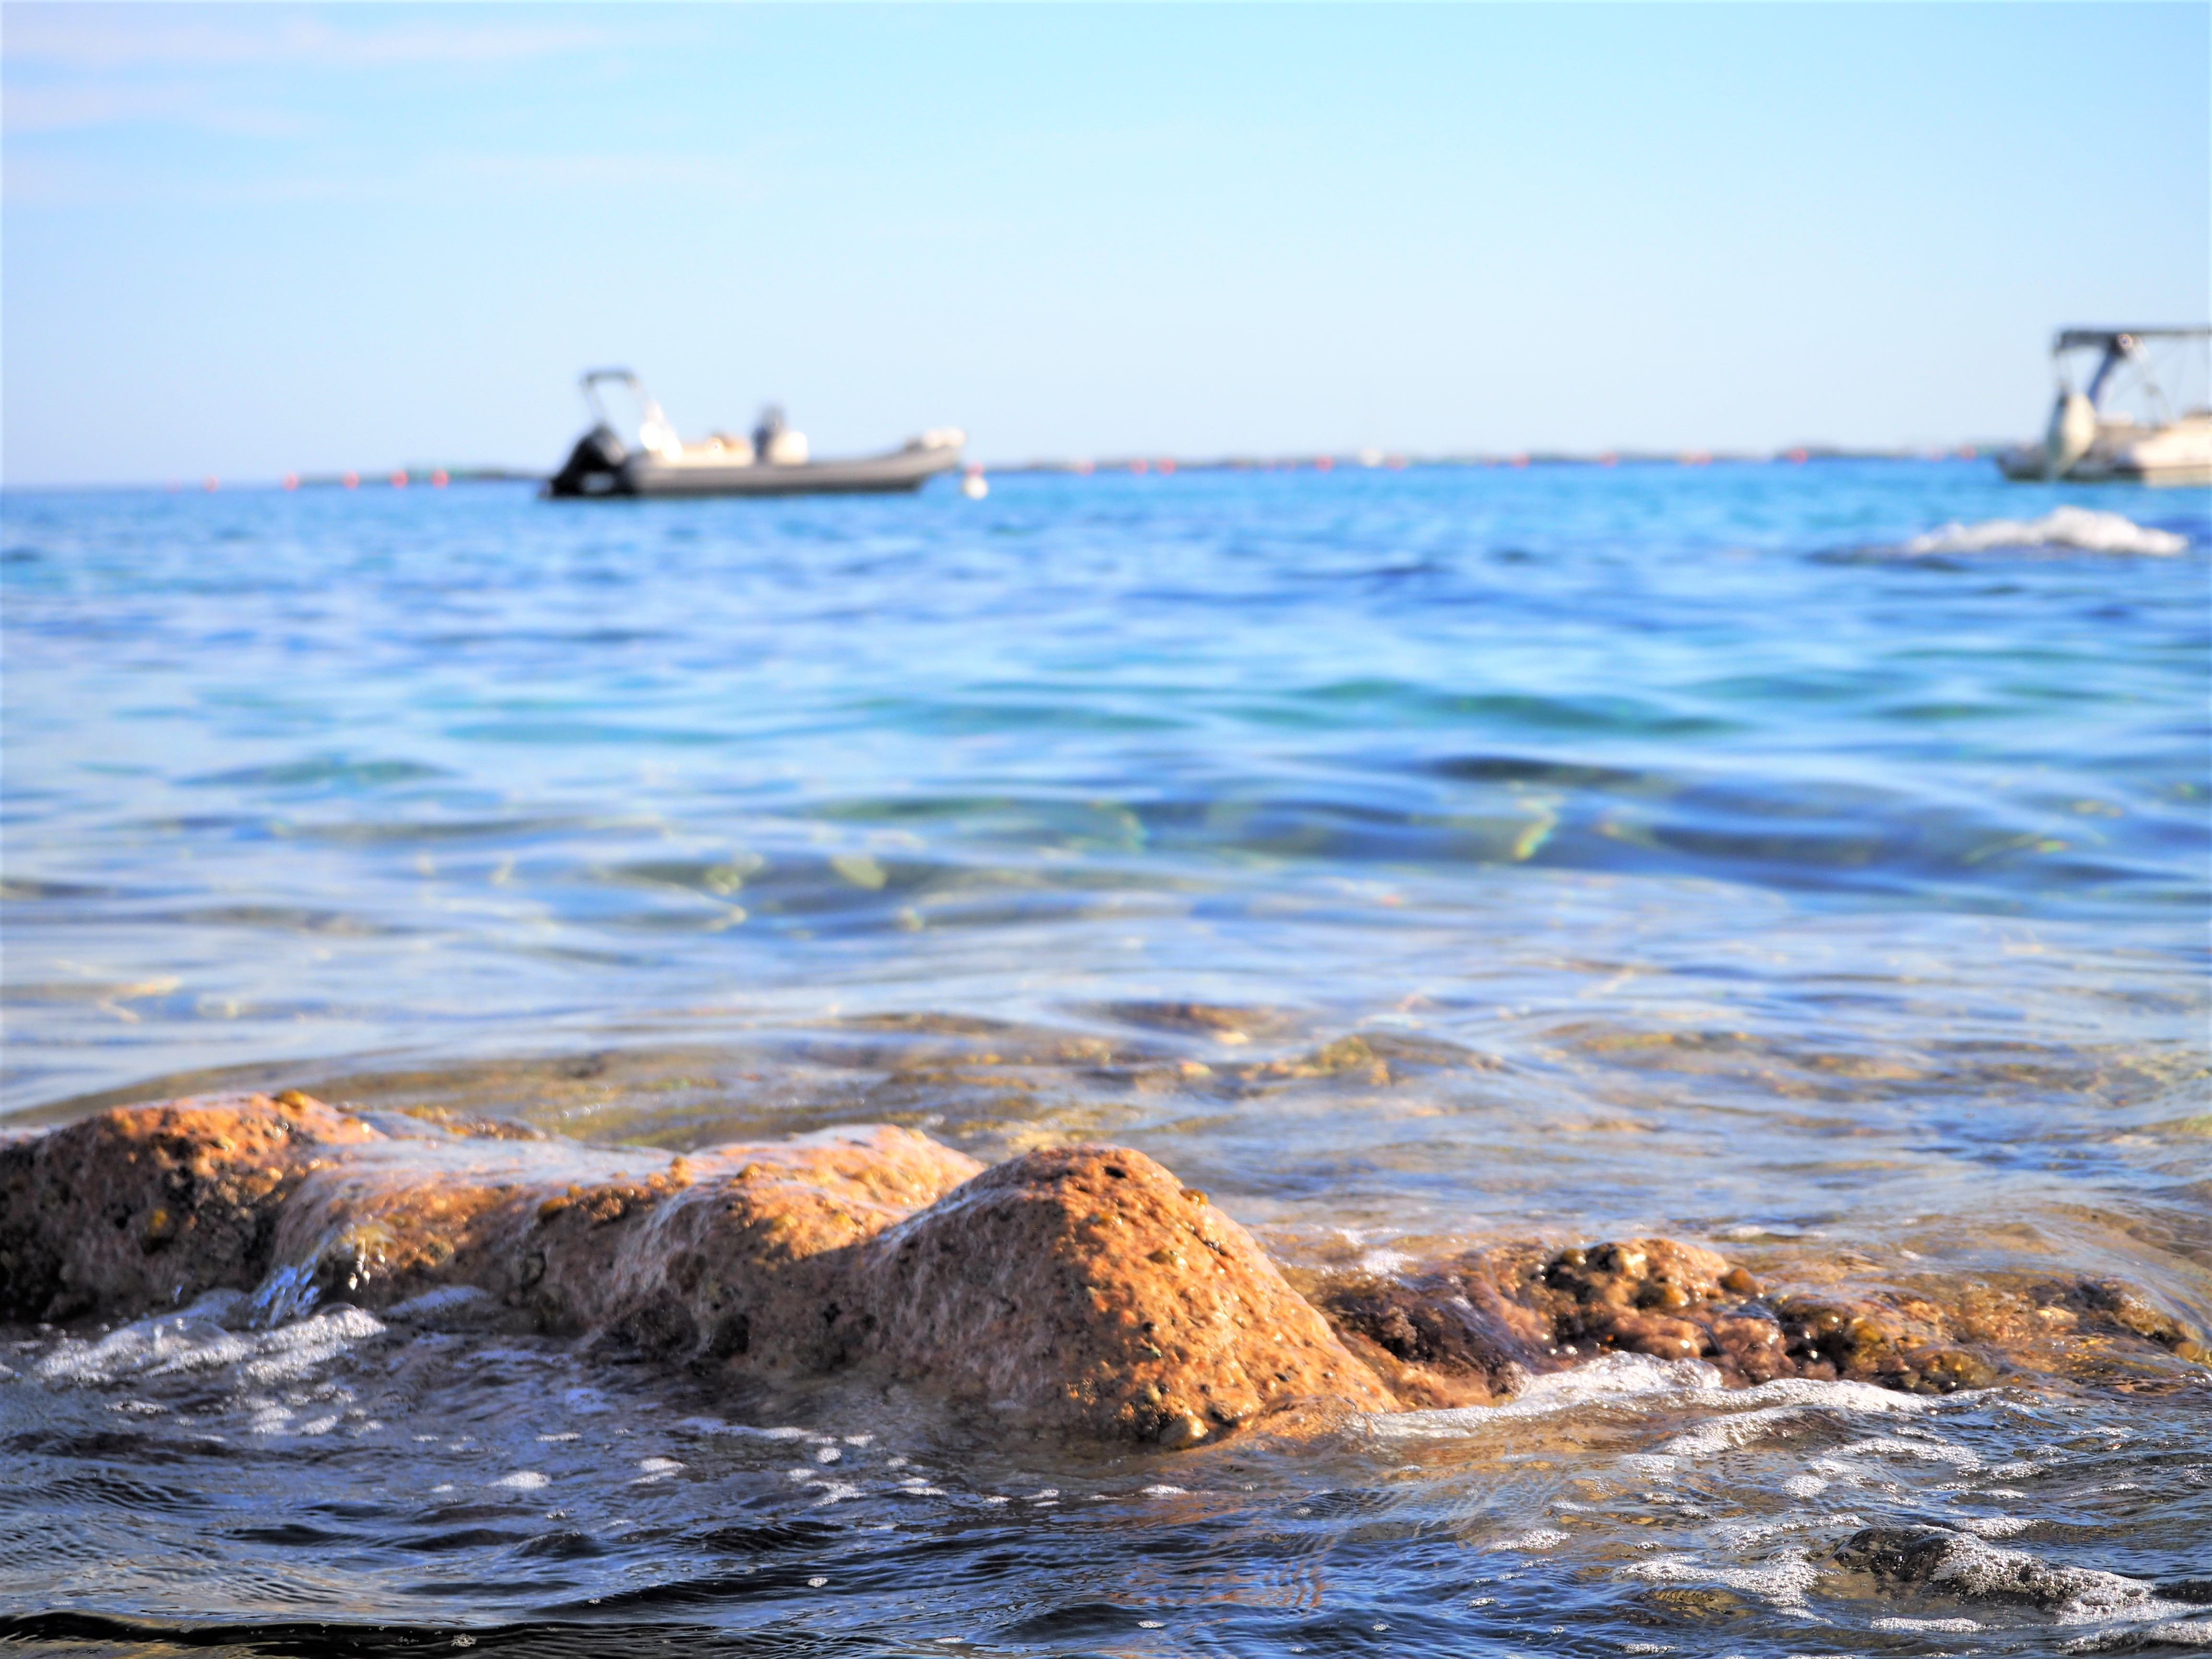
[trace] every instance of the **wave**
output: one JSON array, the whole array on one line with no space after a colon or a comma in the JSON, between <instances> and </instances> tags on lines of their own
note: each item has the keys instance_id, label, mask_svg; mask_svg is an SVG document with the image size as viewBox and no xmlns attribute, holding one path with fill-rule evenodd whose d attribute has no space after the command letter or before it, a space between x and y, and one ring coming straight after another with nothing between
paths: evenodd
<instances>
[{"instance_id":1,"label":"wave","mask_svg":"<svg viewBox=\"0 0 2212 1659\"><path fill-rule=\"evenodd\" d=\"M1938 556L2015 549L2045 548L2124 555L2171 556L2185 552L2190 542L2185 535L2139 525L2118 514L2064 505L2034 520L1994 519L1971 525L1954 522L1902 544L1896 550L1909 556Z\"/></svg>"},{"instance_id":2,"label":"wave","mask_svg":"<svg viewBox=\"0 0 2212 1659\"><path fill-rule=\"evenodd\" d=\"M180 1313L150 1316L123 1326L94 1340L64 1336L31 1367L31 1376L48 1384L99 1389L137 1377L163 1377L198 1372L230 1371L249 1383L263 1386L301 1379L386 1328L382 1322L350 1305L338 1304L274 1329L239 1333L226 1328L245 1299L235 1292L215 1291Z\"/></svg>"},{"instance_id":3,"label":"wave","mask_svg":"<svg viewBox=\"0 0 2212 1659\"><path fill-rule=\"evenodd\" d=\"M1682 1457L1694 1458L1735 1450L1771 1435L1795 1431L1814 1419L1847 1420L1863 1415L1917 1415L1929 1410L1931 1400L1854 1380L1779 1378L1751 1387L1728 1388L1717 1367L1698 1359L1667 1359L1634 1352L1614 1352L1570 1370L1528 1377L1510 1399L1500 1404L1415 1409L1368 1419L1369 1431L1382 1439L1456 1437L1515 1419L1601 1408L1640 1412L1705 1411L1720 1414L1663 1443L1656 1463L1670 1468Z\"/></svg>"}]
</instances>

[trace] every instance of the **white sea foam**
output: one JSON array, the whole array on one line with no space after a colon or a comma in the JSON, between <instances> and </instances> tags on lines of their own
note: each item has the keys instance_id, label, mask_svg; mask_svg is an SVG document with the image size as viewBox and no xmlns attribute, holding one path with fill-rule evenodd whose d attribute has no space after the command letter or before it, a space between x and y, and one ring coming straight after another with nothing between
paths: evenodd
<instances>
[{"instance_id":1,"label":"white sea foam","mask_svg":"<svg viewBox=\"0 0 2212 1659\"><path fill-rule=\"evenodd\" d=\"M1730 1450L1771 1436L1792 1434L1806 1425L1869 1415L1912 1415L1929 1409L1930 1401L1857 1382L1784 1378L1747 1389L1725 1389L1716 1369L1698 1360L1664 1360L1644 1355L1616 1353L1576 1368L1530 1379L1517 1395L1500 1405L1408 1412L1370 1419L1368 1426L1380 1438L1456 1437L1501 1421L1592 1408L1708 1410L1719 1415L1665 1442L1660 1449L1665 1459L1638 1453L1636 1468L1654 1474L1671 1469L1674 1457L1697 1458ZM1965 1455L1934 1443L1912 1443L1913 1455L1956 1463Z\"/></svg>"},{"instance_id":2,"label":"white sea foam","mask_svg":"<svg viewBox=\"0 0 2212 1659\"><path fill-rule=\"evenodd\" d=\"M1982 552L2001 549L2045 548L2112 554L2172 556L2186 550L2186 537L2138 525L2118 514L2064 505L2034 520L1996 519L1970 525L1955 522L1904 543L1898 550L1910 557Z\"/></svg>"},{"instance_id":3,"label":"white sea foam","mask_svg":"<svg viewBox=\"0 0 2212 1659\"><path fill-rule=\"evenodd\" d=\"M1860 1517L1854 1515L1794 1510L1770 1519L1727 1522L1714 1526L1711 1534L1716 1541L1730 1549L1740 1549L1771 1538L1803 1532L1829 1533L1838 1528L1860 1525Z\"/></svg>"},{"instance_id":4,"label":"white sea foam","mask_svg":"<svg viewBox=\"0 0 2212 1659\"><path fill-rule=\"evenodd\" d=\"M1956 1522L1961 1528L1981 1537L1992 1538L2010 1536L2035 1526L2034 1518L2013 1516L1993 1516L1965 1518Z\"/></svg>"},{"instance_id":5,"label":"white sea foam","mask_svg":"<svg viewBox=\"0 0 2212 1659\"><path fill-rule=\"evenodd\" d=\"M1570 1534L1561 1530L1540 1528L1514 1537L1495 1541L1485 1547L1488 1552L1529 1552L1548 1550L1569 1540Z\"/></svg>"},{"instance_id":6,"label":"white sea foam","mask_svg":"<svg viewBox=\"0 0 2212 1659\"><path fill-rule=\"evenodd\" d=\"M1383 1437L1431 1437L1463 1434L1498 1420L1551 1414L1595 1405L1686 1399L1706 1391L1720 1392L1721 1376L1712 1366L1697 1360L1664 1360L1638 1354L1610 1354L1577 1368L1531 1378L1512 1399L1498 1406L1450 1407L1397 1413L1371 1419L1373 1431Z\"/></svg>"},{"instance_id":7,"label":"white sea foam","mask_svg":"<svg viewBox=\"0 0 2212 1659\"><path fill-rule=\"evenodd\" d=\"M1781 1608L1801 1609L1806 1606L1808 1595L1819 1581L1820 1570L1802 1550L1793 1549L1781 1553L1759 1565L1742 1567L1720 1566L1685 1556L1669 1556L1632 1565L1623 1569L1624 1576L1651 1582L1716 1583L1741 1591Z\"/></svg>"},{"instance_id":8,"label":"white sea foam","mask_svg":"<svg viewBox=\"0 0 2212 1659\"><path fill-rule=\"evenodd\" d=\"M245 1382L263 1385L303 1376L386 1328L362 1310L341 1305L274 1329L236 1334L191 1312L144 1319L128 1324L94 1341L65 1338L33 1365L33 1374L46 1382L83 1387L102 1387L125 1377L172 1376L235 1366Z\"/></svg>"},{"instance_id":9,"label":"white sea foam","mask_svg":"<svg viewBox=\"0 0 2212 1659\"><path fill-rule=\"evenodd\" d=\"M1664 1443L1663 1450L1680 1456L1702 1457L1736 1449L1768 1437L1792 1435L1808 1425L1863 1415L1913 1414L1928 1409L1928 1401L1921 1396L1904 1395L1858 1382L1781 1379L1744 1390L1715 1394L1699 1402L1723 1410L1741 1405L1753 1407L1713 1419Z\"/></svg>"},{"instance_id":10,"label":"white sea foam","mask_svg":"<svg viewBox=\"0 0 2212 1659\"><path fill-rule=\"evenodd\" d=\"M1852 1443L1838 1449L1838 1457L1869 1453L1893 1456L1908 1456L1921 1462L1948 1463L1964 1472L1976 1472L1982 1467L1980 1458L1972 1451L1938 1441L1892 1437L1881 1437Z\"/></svg>"}]
</instances>

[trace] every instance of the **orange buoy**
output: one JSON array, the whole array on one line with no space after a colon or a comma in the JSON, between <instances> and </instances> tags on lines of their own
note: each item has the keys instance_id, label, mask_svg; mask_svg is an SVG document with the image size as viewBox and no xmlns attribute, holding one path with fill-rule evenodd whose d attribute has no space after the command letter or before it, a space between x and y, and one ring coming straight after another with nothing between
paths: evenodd
<instances>
[{"instance_id":1,"label":"orange buoy","mask_svg":"<svg viewBox=\"0 0 2212 1659\"><path fill-rule=\"evenodd\" d=\"M342 475L342 483L344 488L349 489L357 489L359 483L359 475L356 472L349 471Z\"/></svg>"},{"instance_id":2,"label":"orange buoy","mask_svg":"<svg viewBox=\"0 0 2212 1659\"><path fill-rule=\"evenodd\" d=\"M288 491L295 490L299 485L298 474L289 472L283 476L282 487Z\"/></svg>"},{"instance_id":3,"label":"orange buoy","mask_svg":"<svg viewBox=\"0 0 2212 1659\"><path fill-rule=\"evenodd\" d=\"M210 475L204 479L204 487L207 492L212 493L217 490L219 487L218 479L214 476Z\"/></svg>"},{"instance_id":4,"label":"orange buoy","mask_svg":"<svg viewBox=\"0 0 2212 1659\"><path fill-rule=\"evenodd\" d=\"M1315 463L1316 470L1323 472L1328 472L1334 469L1334 461L1333 457L1324 454L1316 458Z\"/></svg>"},{"instance_id":5,"label":"orange buoy","mask_svg":"<svg viewBox=\"0 0 2212 1659\"><path fill-rule=\"evenodd\" d=\"M1148 462L1140 458L1132 460L1129 464L1129 471L1133 474L1141 475L1148 471Z\"/></svg>"},{"instance_id":6,"label":"orange buoy","mask_svg":"<svg viewBox=\"0 0 2212 1659\"><path fill-rule=\"evenodd\" d=\"M435 469L429 474L429 480L433 488L442 489L447 486L449 476L444 469Z\"/></svg>"},{"instance_id":7,"label":"orange buoy","mask_svg":"<svg viewBox=\"0 0 2212 1659\"><path fill-rule=\"evenodd\" d=\"M1529 463L1529 457L1525 453L1516 453L1509 458L1509 465L1516 468L1526 468Z\"/></svg>"},{"instance_id":8,"label":"orange buoy","mask_svg":"<svg viewBox=\"0 0 2212 1659\"><path fill-rule=\"evenodd\" d=\"M409 483L409 475L404 469L393 471L389 479L390 486L394 489L405 489Z\"/></svg>"},{"instance_id":9,"label":"orange buoy","mask_svg":"<svg viewBox=\"0 0 2212 1659\"><path fill-rule=\"evenodd\" d=\"M1157 470L1164 476L1172 475L1176 470L1176 462L1170 457L1160 460L1157 465Z\"/></svg>"}]
</instances>

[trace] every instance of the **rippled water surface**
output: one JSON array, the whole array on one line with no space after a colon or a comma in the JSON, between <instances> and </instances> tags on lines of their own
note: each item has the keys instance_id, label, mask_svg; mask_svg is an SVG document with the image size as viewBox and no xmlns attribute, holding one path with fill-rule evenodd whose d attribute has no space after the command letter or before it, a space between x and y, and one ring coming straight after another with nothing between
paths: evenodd
<instances>
[{"instance_id":1,"label":"rippled water surface","mask_svg":"<svg viewBox=\"0 0 2212 1659\"><path fill-rule=\"evenodd\" d=\"M1141 1146L1209 1192L1293 1265L1504 1238L1692 1237L1780 1274L2075 1270L2119 1275L2189 1323L2212 1324L2212 1103L2207 1100L2209 521L2205 493L2024 489L1955 462L999 478L983 503L933 489L913 500L554 506L518 489L9 495L4 502L5 1109L19 1128L184 1087L296 1085L375 1106L467 1108L597 1140L683 1146L865 1121L911 1124L982 1156L1099 1136ZM1382 1419L1319 1442L1109 1455L1007 1442L851 1389L770 1398L472 1328L454 1311L325 1312L268 1332L210 1305L108 1332L0 1332L0 1630L58 1651L416 1652L439 1650L774 1653L2016 1653L2212 1646L2212 1388L2174 1372L2124 1387L2017 1382L1936 1401L1817 1382L1723 1392L1698 1365L1625 1358L1542 1381L1506 1407ZM1943 1574L1907 1590L1850 1564L1861 1530L1931 1524L1966 1540ZM2142 553L1948 532L2064 507L2120 515Z\"/></svg>"}]
</instances>

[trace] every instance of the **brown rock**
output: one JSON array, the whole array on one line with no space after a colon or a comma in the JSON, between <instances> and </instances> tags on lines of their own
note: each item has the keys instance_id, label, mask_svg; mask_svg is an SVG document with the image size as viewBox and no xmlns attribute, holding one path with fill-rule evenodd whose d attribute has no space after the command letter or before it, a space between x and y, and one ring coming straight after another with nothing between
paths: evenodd
<instances>
[{"instance_id":1,"label":"brown rock","mask_svg":"<svg viewBox=\"0 0 2212 1659\"><path fill-rule=\"evenodd\" d=\"M1367 1367L1353 1358L1239 1225L1143 1153L1095 1145L1034 1152L983 1172L932 1209L868 1242L847 1280L868 1348L902 1376L935 1381L1036 1420L1104 1436L1186 1445L1311 1395L1385 1411L1395 1403Z\"/></svg>"},{"instance_id":2,"label":"brown rock","mask_svg":"<svg viewBox=\"0 0 2212 1659\"><path fill-rule=\"evenodd\" d=\"M1539 1312L1505 1297L1495 1279L1477 1265L1463 1263L1430 1269L1402 1279L1364 1273L1329 1277L1313 1285L1310 1294L1349 1348L1381 1376L1402 1406L1436 1407L1492 1404L1515 1393L1522 1375L1555 1369L1556 1335Z\"/></svg>"},{"instance_id":3,"label":"brown rock","mask_svg":"<svg viewBox=\"0 0 2212 1659\"><path fill-rule=\"evenodd\" d=\"M2130 1370L2160 1352L2198 1363L2212 1353L2199 1336L2130 1287L2108 1279L2003 1285L1985 1274L1961 1283L1928 1275L1910 1291L1890 1287L1854 1295L1762 1292L1758 1279L1709 1250L1662 1239L1637 1239L1547 1253L1519 1245L1473 1254L1386 1280L1359 1273L1324 1277L1308 1288L1355 1352L1368 1361L1407 1406L1479 1403L1513 1391L1519 1372L1540 1373L1613 1352L1702 1359L1730 1387L1787 1377L1858 1380L1912 1393L1942 1394L1987 1385L2008 1369L2143 1385Z\"/></svg>"},{"instance_id":4,"label":"brown rock","mask_svg":"<svg viewBox=\"0 0 2212 1659\"><path fill-rule=\"evenodd\" d=\"M1534 1375L1617 1352L1705 1360L1731 1386L1787 1376L1851 1378L1924 1394L1985 1385L2004 1368L2064 1370L2142 1387L2208 1353L2201 1337L2130 1287L2111 1280L1922 1282L1852 1294L1766 1292L1747 1270L1701 1248L1649 1237L1562 1250L1510 1245L1396 1274L1322 1274L1300 1295L1237 1224L1144 1154L1100 1145L1034 1151L993 1168L902 1128L854 1129L677 1156L389 1118L371 1121L290 1094L193 1099L117 1109L39 1136L0 1141L0 1318L58 1320L176 1305L214 1289L252 1291L258 1316L274 1321L330 1298L383 1310L441 1286L481 1289L510 1323L705 1367L793 1376L853 1370L896 1379L1041 1430L1188 1447L1265 1420L1283 1433L1316 1431L1361 1412L1495 1402Z\"/></svg>"},{"instance_id":5,"label":"brown rock","mask_svg":"<svg viewBox=\"0 0 2212 1659\"><path fill-rule=\"evenodd\" d=\"M301 1096L195 1098L116 1109L36 1137L0 1144L0 1318L60 1320L101 1308L141 1308L173 1303L216 1287L250 1288L269 1270L276 1211L321 1153L377 1138L365 1124Z\"/></svg>"},{"instance_id":6,"label":"brown rock","mask_svg":"<svg viewBox=\"0 0 2212 1659\"><path fill-rule=\"evenodd\" d=\"M381 1310L441 1285L480 1288L535 1329L580 1334L677 1359L793 1375L858 1367L887 1373L1042 1428L1187 1446L1300 1401L1386 1410L1395 1402L1235 1223L1142 1154L1099 1146L1036 1152L987 1171L963 1154L900 1128L839 1131L771 1146L719 1147L686 1156L456 1134L400 1121L380 1127L309 1100L239 1097L117 1110L0 1151L0 1313L19 1318L142 1311L222 1288L253 1290L263 1316L276 1319L330 1297Z\"/></svg>"}]
</instances>

